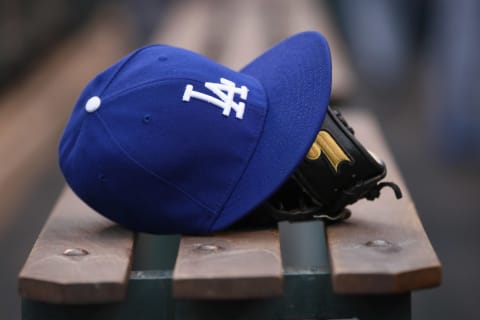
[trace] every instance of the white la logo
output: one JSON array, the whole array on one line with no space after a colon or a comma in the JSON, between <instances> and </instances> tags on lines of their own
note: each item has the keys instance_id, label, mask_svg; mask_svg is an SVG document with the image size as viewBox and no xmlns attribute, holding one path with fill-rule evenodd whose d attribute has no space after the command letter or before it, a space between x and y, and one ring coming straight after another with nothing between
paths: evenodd
<instances>
[{"instance_id":1,"label":"white la logo","mask_svg":"<svg viewBox=\"0 0 480 320\"><path fill-rule=\"evenodd\" d=\"M183 101L189 102L191 97L211 103L217 106L223 110L222 114L228 117L232 109L235 111L236 118L243 119L245 108L245 102L234 102L234 94L239 94L241 99L246 100L249 90L246 86L236 87L235 83L227 79L221 78L220 83L206 82L204 86L218 97L215 97L193 90L193 85L189 84L186 86L183 97Z\"/></svg>"}]
</instances>

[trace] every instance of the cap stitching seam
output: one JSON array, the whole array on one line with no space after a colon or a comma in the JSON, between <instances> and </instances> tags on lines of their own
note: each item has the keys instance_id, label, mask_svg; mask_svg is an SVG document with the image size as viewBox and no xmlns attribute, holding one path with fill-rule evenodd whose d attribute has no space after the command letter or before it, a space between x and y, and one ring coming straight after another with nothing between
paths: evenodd
<instances>
[{"instance_id":1,"label":"cap stitching seam","mask_svg":"<svg viewBox=\"0 0 480 320\"><path fill-rule=\"evenodd\" d=\"M254 147L251 151L250 156L239 177L237 178L234 184L232 179L227 189L230 193L223 202L223 206L221 207L213 220L210 224L208 228L209 233L218 220L222 215L226 205L232 196L250 164L253 157L256 151L260 139L257 138L254 142L250 143L249 148ZM256 133L256 137L259 137L260 133L263 132L269 108L267 108L264 116L262 125ZM268 96L265 93L266 101L266 105L269 106ZM266 92L262 84L258 82L262 88L264 93ZM230 191L230 185L234 185ZM227 191L224 193L227 194Z\"/></svg>"},{"instance_id":2,"label":"cap stitching seam","mask_svg":"<svg viewBox=\"0 0 480 320\"><path fill-rule=\"evenodd\" d=\"M141 88L145 88L152 87L160 83L161 82L170 81L174 79L165 79L157 80L159 79L155 80L154 80L142 83L138 85L115 93L109 96L104 97L101 102L105 103L111 101L127 94L134 92L139 89ZM182 80L189 81L202 82L197 79L185 78L175 78L175 80ZM259 105L251 102L249 102L249 105L254 106L254 110L259 111L260 107Z\"/></svg>"},{"instance_id":3,"label":"cap stitching seam","mask_svg":"<svg viewBox=\"0 0 480 320\"><path fill-rule=\"evenodd\" d=\"M72 149L74 149L79 138L81 132L84 125L84 121L81 121L78 130L75 131L75 136L70 142L69 141L67 146L69 150L63 149L62 155L61 153L60 156L61 158L63 154L68 157L72 154L71 153Z\"/></svg>"},{"instance_id":4,"label":"cap stitching seam","mask_svg":"<svg viewBox=\"0 0 480 320\"><path fill-rule=\"evenodd\" d=\"M144 166L129 154L115 138L111 133L108 127L102 118L98 114L94 114L100 121L102 125L112 140L118 147L125 156L129 159L137 166L142 169L146 172L162 182L175 188L175 189L183 194L192 201L214 214L216 212L207 205L195 198L187 192L175 184L160 176L154 172Z\"/></svg>"},{"instance_id":5,"label":"cap stitching seam","mask_svg":"<svg viewBox=\"0 0 480 320\"><path fill-rule=\"evenodd\" d=\"M139 49L133 53L128 58L118 69L111 77L101 92L100 96L101 95L102 97L104 93L108 88L117 76L132 59L141 52L151 47L155 46L157 45L150 45Z\"/></svg>"}]
</instances>

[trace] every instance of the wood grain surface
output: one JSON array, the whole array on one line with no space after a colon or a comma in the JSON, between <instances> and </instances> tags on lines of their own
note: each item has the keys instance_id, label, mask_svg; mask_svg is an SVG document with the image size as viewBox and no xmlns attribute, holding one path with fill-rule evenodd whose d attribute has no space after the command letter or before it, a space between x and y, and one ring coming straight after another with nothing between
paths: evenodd
<instances>
[{"instance_id":1,"label":"wood grain surface","mask_svg":"<svg viewBox=\"0 0 480 320\"><path fill-rule=\"evenodd\" d=\"M344 223L333 224L328 226L326 232L331 265L334 290L339 293L398 293L440 285L441 279L441 265L423 227L411 198L397 166L385 142L382 138L380 130L372 115L361 111L352 111L345 114L345 118L355 130L357 138L368 148L386 162L388 173L385 181L393 181L400 185L404 197L400 200L396 200L392 191L387 188L383 190L380 198L372 202L363 200L351 206L352 217Z\"/></svg>"},{"instance_id":2,"label":"wood grain surface","mask_svg":"<svg viewBox=\"0 0 480 320\"><path fill-rule=\"evenodd\" d=\"M176 298L217 299L232 299L261 298L279 295L283 292L283 273L279 241L279 232L276 230L236 231L220 233L210 236L192 237L182 237L180 244L179 251L173 274L173 293Z\"/></svg>"},{"instance_id":3,"label":"wood grain surface","mask_svg":"<svg viewBox=\"0 0 480 320\"><path fill-rule=\"evenodd\" d=\"M197 1L187 0L174 5L170 10L164 21L161 22L149 42L154 43L160 43L183 48L205 54L208 50L208 43L211 21L213 16L210 5L211 1Z\"/></svg>"},{"instance_id":4,"label":"wood grain surface","mask_svg":"<svg viewBox=\"0 0 480 320\"><path fill-rule=\"evenodd\" d=\"M65 188L51 215L47 221L32 250L29 257L19 275L19 292L22 297L46 302L76 304L113 302L122 300L126 296L127 280L130 270L134 236L132 232L126 230L103 217L85 205L69 188Z\"/></svg>"},{"instance_id":5,"label":"wood grain surface","mask_svg":"<svg viewBox=\"0 0 480 320\"><path fill-rule=\"evenodd\" d=\"M284 15L283 19L285 28L285 34L289 35L308 30L314 30L320 32L327 40L331 51L332 69L332 84L331 101L343 102L352 97L357 80L352 68L351 62L347 52L346 45L337 26L327 0L298 0L294 1L286 0L282 0L284 7Z\"/></svg>"}]
</instances>

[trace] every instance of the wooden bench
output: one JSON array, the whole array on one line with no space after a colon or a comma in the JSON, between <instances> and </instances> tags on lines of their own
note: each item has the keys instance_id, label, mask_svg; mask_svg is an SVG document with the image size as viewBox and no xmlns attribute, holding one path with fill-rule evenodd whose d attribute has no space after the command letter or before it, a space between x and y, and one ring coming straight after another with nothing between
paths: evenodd
<instances>
[{"instance_id":1,"label":"wooden bench","mask_svg":"<svg viewBox=\"0 0 480 320\"><path fill-rule=\"evenodd\" d=\"M22 301L23 319L229 319L299 319L310 318L333 319L410 319L410 293L415 290L438 286L441 280L441 265L427 237L405 184L373 116L366 111L354 109L344 113L360 140L387 162L388 179L397 182L404 192L404 198L398 201L387 191L375 202L361 201L351 207L352 217L346 222L325 226L319 221L290 224L281 222L278 228L266 230L228 231L203 237L135 234L102 217L84 204L66 186L38 238L19 276L18 285ZM259 24L262 20L258 2L244 1L241 6L233 2L192 2L176 8L153 41L180 45L208 55L227 65L240 66L263 51L273 38L259 32L245 47L245 41L261 28ZM249 21L239 19L227 22L235 36L213 41L209 32L222 26L221 10L233 10ZM299 1L295 9L285 0L283 9L286 15L296 14L295 22L313 12L308 1ZM181 21L189 21L194 29L182 27ZM281 35L297 32L287 27Z\"/></svg>"},{"instance_id":2,"label":"wooden bench","mask_svg":"<svg viewBox=\"0 0 480 320\"><path fill-rule=\"evenodd\" d=\"M19 277L19 289L23 299L24 318L73 319L113 316L117 319L126 319L137 314L145 314L145 319L159 317L163 319L192 317L218 319L236 315L246 319L274 318L278 314L294 317L322 316L334 318L351 317L374 319L410 319L410 291L439 285L441 278L441 267L421 224L407 190L372 118L368 113L357 111L345 114L359 134L359 137L389 163L389 178L400 183L406 195L399 202L386 193L376 202L360 202L352 206L352 218L343 223L327 226L324 234L322 222L293 224L281 223L280 230L229 231L204 237L135 235L98 215L81 202L69 189L65 189L37 241ZM297 250L307 250L305 254L324 256L309 265L295 257ZM302 229L302 238L291 239L291 232L296 228Z\"/></svg>"}]
</instances>

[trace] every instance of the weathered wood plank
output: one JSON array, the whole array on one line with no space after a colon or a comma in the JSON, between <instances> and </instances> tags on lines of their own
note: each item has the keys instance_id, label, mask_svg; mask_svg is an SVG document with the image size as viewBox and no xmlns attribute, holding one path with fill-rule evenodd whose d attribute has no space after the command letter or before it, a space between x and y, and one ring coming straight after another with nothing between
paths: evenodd
<instances>
[{"instance_id":1,"label":"weathered wood plank","mask_svg":"<svg viewBox=\"0 0 480 320\"><path fill-rule=\"evenodd\" d=\"M239 70L246 65L263 52L268 49L269 45L264 21L265 8L261 6L263 3L255 0L246 0L239 2L231 2L230 10L235 13L228 22L229 28L228 36L223 39L224 46L218 59L219 62L235 70Z\"/></svg>"},{"instance_id":2,"label":"weathered wood plank","mask_svg":"<svg viewBox=\"0 0 480 320\"><path fill-rule=\"evenodd\" d=\"M357 136L366 146L386 162L388 171L387 180L393 181L399 184L403 192L404 197L400 200L395 199L393 193L388 190L383 190L382 196L374 202L361 201L351 206L352 217L344 223L333 224L327 227L327 238L333 281L334 291L341 293L399 293L439 285L441 281L441 265L432 247L423 227L411 198L397 166L381 135L380 128L369 113L358 111L353 111L345 114L346 118L355 130Z\"/></svg>"},{"instance_id":3,"label":"weathered wood plank","mask_svg":"<svg viewBox=\"0 0 480 320\"><path fill-rule=\"evenodd\" d=\"M299 0L295 1L285 0L280 1L285 8L282 12L286 15L281 19L276 20L283 20L285 35L289 35L308 30L314 30L320 32L327 40L330 46L332 63L332 93L331 100L338 101L344 101L351 97L356 81L344 42L336 25L332 15L325 0Z\"/></svg>"},{"instance_id":4,"label":"weathered wood plank","mask_svg":"<svg viewBox=\"0 0 480 320\"><path fill-rule=\"evenodd\" d=\"M103 217L84 204L69 188L65 188L60 198L37 240L19 276L18 286L21 297L52 303L80 304L89 303L100 303L118 301L122 300L126 295L127 279L130 270L133 245L133 233L124 229Z\"/></svg>"},{"instance_id":5,"label":"weathered wood plank","mask_svg":"<svg viewBox=\"0 0 480 320\"><path fill-rule=\"evenodd\" d=\"M241 231L225 232L210 236L194 237L185 237L181 239L179 251L173 275L173 293L176 298L224 299L244 299L269 297L281 294L283 290L283 272L281 264L281 259L278 230Z\"/></svg>"},{"instance_id":6,"label":"weathered wood plank","mask_svg":"<svg viewBox=\"0 0 480 320\"><path fill-rule=\"evenodd\" d=\"M203 1L187 0L174 5L170 10L164 21L160 22L158 29L151 38L150 43L160 43L179 47L206 54L208 50L212 22L213 18L211 1Z\"/></svg>"}]
</instances>

